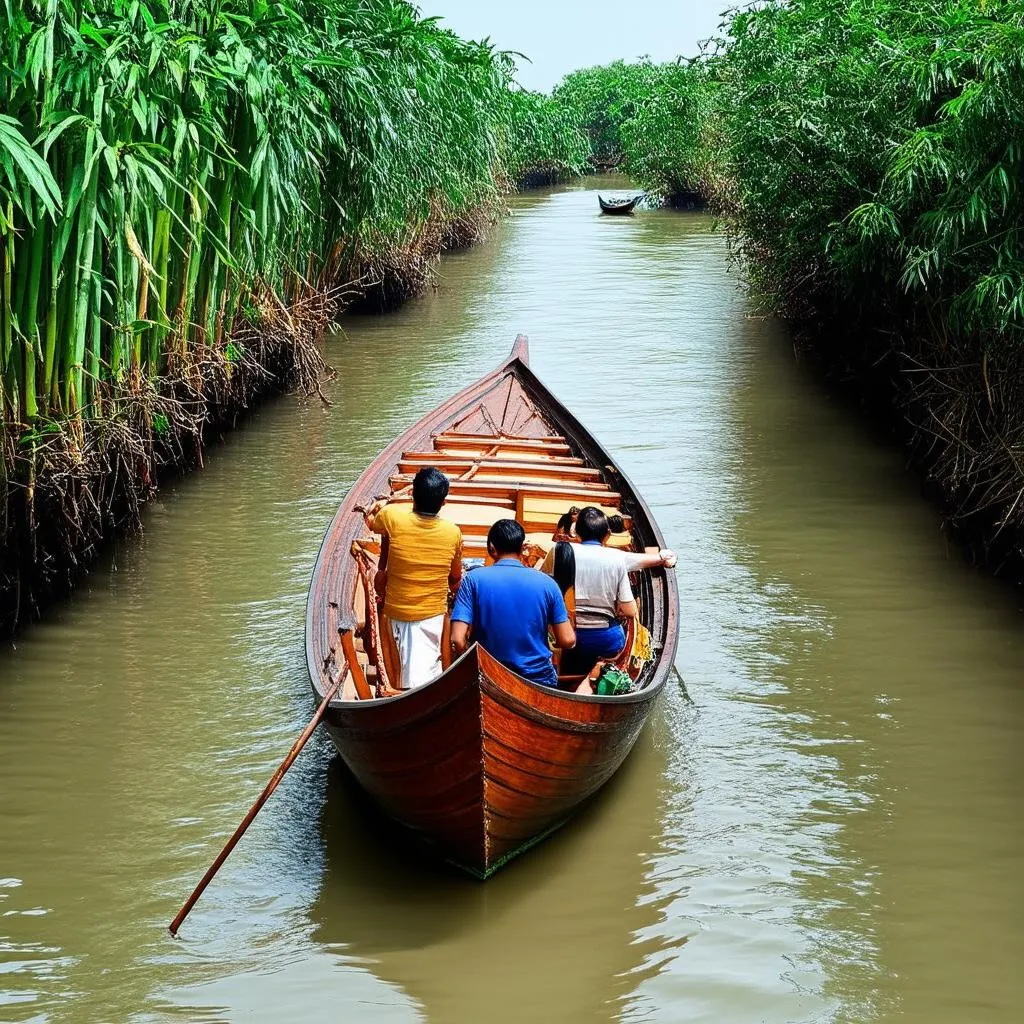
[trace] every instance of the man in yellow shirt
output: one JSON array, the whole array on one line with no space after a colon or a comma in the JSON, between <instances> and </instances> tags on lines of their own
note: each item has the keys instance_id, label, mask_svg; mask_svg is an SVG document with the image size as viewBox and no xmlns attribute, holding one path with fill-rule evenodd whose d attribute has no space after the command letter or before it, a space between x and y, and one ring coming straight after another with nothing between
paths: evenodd
<instances>
[{"instance_id":1,"label":"man in yellow shirt","mask_svg":"<svg viewBox=\"0 0 1024 1024\"><path fill-rule=\"evenodd\" d=\"M383 610L389 621L402 664L402 687L406 689L422 685L441 673L441 641L449 594L457 592L462 576L462 536L458 525L438 518L450 486L445 475L432 466L418 470L412 485L413 505L387 504L367 520L372 530L381 535L381 553L375 586L384 603Z\"/></svg>"}]
</instances>

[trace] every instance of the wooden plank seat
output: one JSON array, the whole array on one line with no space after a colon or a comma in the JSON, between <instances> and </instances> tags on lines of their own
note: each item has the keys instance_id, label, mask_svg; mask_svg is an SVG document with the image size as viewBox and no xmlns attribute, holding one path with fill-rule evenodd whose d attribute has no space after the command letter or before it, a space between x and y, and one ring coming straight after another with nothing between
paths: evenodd
<instances>
[{"instance_id":1,"label":"wooden plank seat","mask_svg":"<svg viewBox=\"0 0 1024 1024\"><path fill-rule=\"evenodd\" d=\"M457 524L465 537L472 536L485 537L493 523L502 518L515 518L516 512L514 502L465 503L448 501L442 508L439 514L440 518ZM403 496L395 499L390 503L407 506L411 504L411 497Z\"/></svg>"},{"instance_id":2,"label":"wooden plank seat","mask_svg":"<svg viewBox=\"0 0 1024 1024\"><path fill-rule=\"evenodd\" d=\"M567 454L552 457L541 451L510 451L491 446L482 446L478 448L457 448L445 446L440 446L431 453L432 458L469 458L473 460L489 459L505 461L528 462L532 464L544 463L578 465L584 464L582 460Z\"/></svg>"},{"instance_id":3,"label":"wooden plank seat","mask_svg":"<svg viewBox=\"0 0 1024 1024\"><path fill-rule=\"evenodd\" d=\"M555 542L550 531L539 531L526 533L526 543L534 545L548 552ZM632 546L632 536L628 533L614 534L609 537L608 546L622 550L630 550ZM651 553L655 549L650 549L647 553Z\"/></svg>"},{"instance_id":4,"label":"wooden plank seat","mask_svg":"<svg viewBox=\"0 0 1024 1024\"><path fill-rule=\"evenodd\" d=\"M525 439L488 435L464 435L442 434L434 439L435 449L480 449L485 450L498 445L502 451L529 453L535 453L545 456L572 456L572 449L564 439Z\"/></svg>"},{"instance_id":5,"label":"wooden plank seat","mask_svg":"<svg viewBox=\"0 0 1024 1024\"><path fill-rule=\"evenodd\" d=\"M485 515L485 510L489 510L493 515L492 523L498 519L515 517L516 511L514 502L490 498L478 501L474 498L466 501L448 501L441 509L440 518L462 524L462 516L469 517L464 521L471 522L481 520ZM401 496L393 500L393 504L408 506L413 502L410 496Z\"/></svg>"},{"instance_id":6,"label":"wooden plank seat","mask_svg":"<svg viewBox=\"0 0 1024 1024\"><path fill-rule=\"evenodd\" d=\"M546 445L557 444L563 445L567 443L564 437L560 434L550 434L546 437L529 437L525 434L484 434L458 430L443 430L438 434L433 435L435 440L442 441L446 440L487 442L489 444L502 444L508 441L528 441L532 444L542 444Z\"/></svg>"},{"instance_id":7,"label":"wooden plank seat","mask_svg":"<svg viewBox=\"0 0 1024 1024\"><path fill-rule=\"evenodd\" d=\"M486 536L492 525L499 519L515 517L515 510L512 506L480 505L447 502L442 508L440 514L441 518L458 524L464 535Z\"/></svg>"},{"instance_id":8,"label":"wooden plank seat","mask_svg":"<svg viewBox=\"0 0 1024 1024\"><path fill-rule=\"evenodd\" d=\"M470 503L480 505L490 505L514 511L515 503L514 495L509 497L500 492L496 494L480 494L472 492L464 493L457 493L450 491L450 500L462 503ZM393 504L410 504L412 500L412 494L401 491L390 499Z\"/></svg>"},{"instance_id":9,"label":"wooden plank seat","mask_svg":"<svg viewBox=\"0 0 1024 1024\"><path fill-rule=\"evenodd\" d=\"M497 459L487 459L477 460L444 456L417 456L411 458L404 455L398 464L398 471L403 474L414 474L424 466L433 466L451 476L456 476L478 465L477 477L498 477L526 479L535 478L571 481L602 481L601 472L597 469L582 465L556 465L546 462L515 462Z\"/></svg>"},{"instance_id":10,"label":"wooden plank seat","mask_svg":"<svg viewBox=\"0 0 1024 1024\"><path fill-rule=\"evenodd\" d=\"M569 509L563 497L553 497L524 488L520 490L521 510L532 515L544 514L554 516L552 529L559 518ZM605 511L606 515L614 515L621 514L619 510L619 500L608 501L605 494L589 495L585 504L595 505ZM627 515L624 520L627 530L631 528L631 521ZM581 505L578 500L569 504ZM520 502L517 500L517 510L520 510Z\"/></svg>"},{"instance_id":11,"label":"wooden plank seat","mask_svg":"<svg viewBox=\"0 0 1024 1024\"><path fill-rule=\"evenodd\" d=\"M445 452L436 450L422 451L413 450L403 452L399 461L414 463L418 465L437 465L442 462L458 466L470 467L476 464L486 465L519 466L535 470L538 464L549 466L554 469L586 467L594 474L600 475L600 471L587 465L583 459L573 456L539 457L535 458L522 456L518 453L509 453L507 457L499 453L489 454L493 449L483 449L477 454L462 451L454 452Z\"/></svg>"},{"instance_id":12,"label":"wooden plank seat","mask_svg":"<svg viewBox=\"0 0 1024 1024\"><path fill-rule=\"evenodd\" d=\"M521 492L517 501L516 518L523 526L527 533L547 531L549 534L553 532L560 517L565 513L566 509L562 504L547 498L534 498L526 492ZM596 505L608 516L619 514L616 507ZM631 527L631 521L624 517L627 532Z\"/></svg>"},{"instance_id":13,"label":"wooden plank seat","mask_svg":"<svg viewBox=\"0 0 1024 1024\"><path fill-rule=\"evenodd\" d=\"M475 478L467 481L451 480L449 493L453 499L471 496L478 498L488 495L505 498L514 502L517 492L522 491L531 495L555 498L566 503L566 508L572 505L586 505L598 501L605 505L618 507L621 500L621 493L611 490L601 481L573 481L570 486L553 481L522 485L513 479L503 480L481 480ZM405 474L392 476L389 482L392 489L400 489L411 484L413 477Z\"/></svg>"},{"instance_id":14,"label":"wooden plank seat","mask_svg":"<svg viewBox=\"0 0 1024 1024\"><path fill-rule=\"evenodd\" d=\"M632 550L633 546L633 539L631 533L627 532L616 534L610 534L606 543L608 547L624 550Z\"/></svg>"},{"instance_id":15,"label":"wooden plank seat","mask_svg":"<svg viewBox=\"0 0 1024 1024\"><path fill-rule=\"evenodd\" d=\"M573 485L582 482L577 480L567 480L563 478L530 474L521 470L512 476L496 471L486 470L474 475L473 480L482 483L503 483L507 481L517 484L519 488L530 488L547 484L558 483Z\"/></svg>"},{"instance_id":16,"label":"wooden plank seat","mask_svg":"<svg viewBox=\"0 0 1024 1024\"><path fill-rule=\"evenodd\" d=\"M506 447L499 444L491 445L482 442L474 445L455 445L438 442L432 448L422 450L426 452L442 452L451 457L480 457L480 453L494 452L494 456L514 461L542 459L558 463L578 464L587 462L566 446L562 449L550 451L542 449L525 449Z\"/></svg>"}]
</instances>

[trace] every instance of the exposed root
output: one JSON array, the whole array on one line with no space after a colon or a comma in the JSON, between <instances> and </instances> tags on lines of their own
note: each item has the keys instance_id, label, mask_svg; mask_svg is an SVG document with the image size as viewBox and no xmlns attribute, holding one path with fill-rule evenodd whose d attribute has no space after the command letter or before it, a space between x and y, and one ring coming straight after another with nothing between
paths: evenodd
<instances>
[{"instance_id":1,"label":"exposed root","mask_svg":"<svg viewBox=\"0 0 1024 1024\"><path fill-rule=\"evenodd\" d=\"M425 292L435 284L437 267L442 252L466 248L482 240L497 218L497 204L485 201L469 212L456 215L437 207L426 220L399 242L369 240L359 249L347 276L362 283L363 294L351 304L355 312L373 313L386 312Z\"/></svg>"},{"instance_id":2,"label":"exposed root","mask_svg":"<svg viewBox=\"0 0 1024 1024\"><path fill-rule=\"evenodd\" d=\"M1020 580L1024 575L1024 360L1019 353L1008 351L972 358L952 350L947 340L943 350L921 346L917 352L904 355L905 401L914 455L926 471L927 479L940 491L947 520L965 537L976 559L1011 571Z\"/></svg>"},{"instance_id":3,"label":"exposed root","mask_svg":"<svg viewBox=\"0 0 1024 1024\"><path fill-rule=\"evenodd\" d=\"M833 311L827 316L818 311L815 327L804 326L798 333L800 351L811 358L835 383L852 392L880 418L889 418L909 449L912 462L922 471L928 492L937 500L946 526L960 537L973 561L1024 584L1024 355L1007 347L985 351L977 340L950 338L937 315L914 323L909 314L901 331L891 327L870 329L855 317L844 317L858 327L845 335L833 326L845 322L841 312ZM899 322L893 314L888 323Z\"/></svg>"},{"instance_id":4,"label":"exposed root","mask_svg":"<svg viewBox=\"0 0 1024 1024\"><path fill-rule=\"evenodd\" d=\"M0 628L9 633L23 618L33 616L53 594L67 590L97 555L100 545L111 535L140 528L142 506L162 477L201 463L204 441L210 432L233 425L257 400L270 393L290 389L328 402L321 385L331 374L318 347L321 336L352 297L356 284L322 290L297 280L289 305L282 304L269 288L256 285L247 303L248 317L236 323L226 344L216 347L202 345L170 358L165 375L152 381L135 374L102 387L95 417L40 423L29 433L12 424L3 433L3 516L0 527Z\"/></svg>"}]
</instances>

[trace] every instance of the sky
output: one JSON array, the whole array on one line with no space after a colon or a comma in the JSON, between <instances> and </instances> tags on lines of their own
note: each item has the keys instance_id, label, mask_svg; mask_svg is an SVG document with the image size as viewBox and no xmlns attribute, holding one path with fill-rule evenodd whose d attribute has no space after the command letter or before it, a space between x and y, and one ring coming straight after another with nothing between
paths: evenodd
<instances>
[{"instance_id":1,"label":"sky","mask_svg":"<svg viewBox=\"0 0 1024 1024\"><path fill-rule=\"evenodd\" d=\"M639 0L611 3L604 0L415 0L424 16L441 16L446 25L465 38L480 39L487 37L500 49L517 51L529 57L531 62L519 59L519 82L525 87L547 92L566 73L577 68L607 63L618 58L630 60L646 55L659 62L697 54L699 41L715 34L723 10L736 4L736 0Z\"/></svg>"}]
</instances>

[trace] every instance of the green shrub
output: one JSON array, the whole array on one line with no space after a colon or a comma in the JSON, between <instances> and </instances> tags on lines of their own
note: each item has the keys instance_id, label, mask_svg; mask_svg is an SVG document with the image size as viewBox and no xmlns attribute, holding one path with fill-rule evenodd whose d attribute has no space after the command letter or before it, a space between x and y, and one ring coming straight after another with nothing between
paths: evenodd
<instances>
[{"instance_id":1,"label":"green shrub","mask_svg":"<svg viewBox=\"0 0 1024 1024\"><path fill-rule=\"evenodd\" d=\"M761 283L784 309L797 295L838 295L873 312L890 301L921 306L939 323L989 344L1019 343L1024 326L1024 46L1024 2L910 1L898 5L870 0L843 4L821 0L775 3L732 17L719 71L723 82L729 172L739 189L740 211L735 226Z\"/></svg>"}]
</instances>

